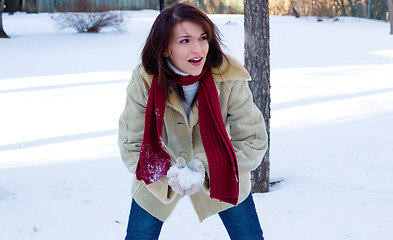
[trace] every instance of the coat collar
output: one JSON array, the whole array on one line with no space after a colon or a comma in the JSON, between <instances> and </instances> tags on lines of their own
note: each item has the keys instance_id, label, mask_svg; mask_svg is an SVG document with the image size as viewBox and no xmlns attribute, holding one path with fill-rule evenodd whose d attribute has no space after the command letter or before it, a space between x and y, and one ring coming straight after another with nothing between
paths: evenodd
<instances>
[{"instance_id":1,"label":"coat collar","mask_svg":"<svg viewBox=\"0 0 393 240\"><path fill-rule=\"evenodd\" d=\"M212 72L218 94L220 97L220 91L218 88L218 82L242 80L243 82L244 80L248 81L252 79L246 69L242 66L240 62L233 57L226 54L227 58L228 59L224 58L223 63L220 67L212 68ZM168 99L167 104L176 110L180 112L184 112L182 105L175 93L171 93ZM190 117L191 115L194 113L190 113Z\"/></svg>"},{"instance_id":2,"label":"coat collar","mask_svg":"<svg viewBox=\"0 0 393 240\"><path fill-rule=\"evenodd\" d=\"M212 68L212 72L215 82L230 81L240 80L242 81L246 80L247 81L251 80L251 77L247 71L240 62L235 59L234 57L227 55L226 54L227 58L228 59L224 58L223 63L220 67L214 68Z\"/></svg>"}]
</instances>

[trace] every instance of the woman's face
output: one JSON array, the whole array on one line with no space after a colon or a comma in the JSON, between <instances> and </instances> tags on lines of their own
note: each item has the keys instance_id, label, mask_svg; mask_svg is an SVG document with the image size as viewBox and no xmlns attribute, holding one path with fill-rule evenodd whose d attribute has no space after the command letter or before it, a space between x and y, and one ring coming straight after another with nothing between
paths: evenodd
<instances>
[{"instance_id":1,"label":"woman's face","mask_svg":"<svg viewBox=\"0 0 393 240\"><path fill-rule=\"evenodd\" d=\"M173 35L167 50L164 56L169 57L170 61L176 68L182 72L187 73L194 76L200 74L205 63L207 54L209 49L209 43L207 38L207 34L202 27L198 24L189 21L185 21L176 24L173 30Z\"/></svg>"}]
</instances>

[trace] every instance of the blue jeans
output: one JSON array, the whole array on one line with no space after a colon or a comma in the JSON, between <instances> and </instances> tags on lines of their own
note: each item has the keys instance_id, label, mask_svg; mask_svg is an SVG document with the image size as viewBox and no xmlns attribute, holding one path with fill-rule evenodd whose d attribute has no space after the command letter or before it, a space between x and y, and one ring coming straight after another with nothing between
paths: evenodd
<instances>
[{"instance_id":1,"label":"blue jeans","mask_svg":"<svg viewBox=\"0 0 393 240\"><path fill-rule=\"evenodd\" d=\"M229 235L231 240L264 240L262 231L257 214L252 196L252 194L250 194L245 201L240 204L219 213L219 215ZM125 240L158 240L162 228L163 222L153 216L143 209L133 200L132 201L130 215L128 224L127 233Z\"/></svg>"}]
</instances>

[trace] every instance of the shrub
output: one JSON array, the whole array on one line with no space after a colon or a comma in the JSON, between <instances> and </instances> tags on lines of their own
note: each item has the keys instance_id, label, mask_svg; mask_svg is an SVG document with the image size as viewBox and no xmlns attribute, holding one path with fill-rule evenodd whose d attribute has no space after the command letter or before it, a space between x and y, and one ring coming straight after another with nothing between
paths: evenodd
<instances>
[{"instance_id":1,"label":"shrub","mask_svg":"<svg viewBox=\"0 0 393 240\"><path fill-rule=\"evenodd\" d=\"M104 28L111 28L121 30L121 25L124 21L122 14L118 11L110 11L108 6L104 5L100 7L96 7L91 0L77 0L71 5L67 5L62 8L56 8L57 13L53 14L51 17L57 24L60 29L68 28L72 28L80 33L87 32L92 33L96 33L100 32Z\"/></svg>"}]
</instances>

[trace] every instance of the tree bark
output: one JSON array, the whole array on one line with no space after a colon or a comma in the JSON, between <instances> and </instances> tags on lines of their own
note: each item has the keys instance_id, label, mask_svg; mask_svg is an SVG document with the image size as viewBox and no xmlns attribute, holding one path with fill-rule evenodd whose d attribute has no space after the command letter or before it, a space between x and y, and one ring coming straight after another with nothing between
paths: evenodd
<instances>
[{"instance_id":1,"label":"tree bark","mask_svg":"<svg viewBox=\"0 0 393 240\"><path fill-rule=\"evenodd\" d=\"M0 0L0 5L1 3L0 10L0 38L9 38L9 37L5 32L3 28L2 17L3 12L4 0Z\"/></svg>"},{"instance_id":2,"label":"tree bark","mask_svg":"<svg viewBox=\"0 0 393 240\"><path fill-rule=\"evenodd\" d=\"M387 0L388 10L389 14L390 28L390 34L393 34L393 0Z\"/></svg>"},{"instance_id":3,"label":"tree bark","mask_svg":"<svg viewBox=\"0 0 393 240\"><path fill-rule=\"evenodd\" d=\"M15 12L19 10L20 6L20 4L18 0L8 0L6 3L6 8L9 14L9 15L13 15Z\"/></svg>"},{"instance_id":4,"label":"tree bark","mask_svg":"<svg viewBox=\"0 0 393 240\"><path fill-rule=\"evenodd\" d=\"M245 35L245 66L253 79L249 83L253 95L254 101L264 115L268 135L270 139L270 55L269 32L269 11L268 0L244 0L244 13ZM269 146L260 166L251 173L252 187L252 192L268 192L269 188L270 162L269 163L270 140L269 141L268 146Z\"/></svg>"}]
</instances>

